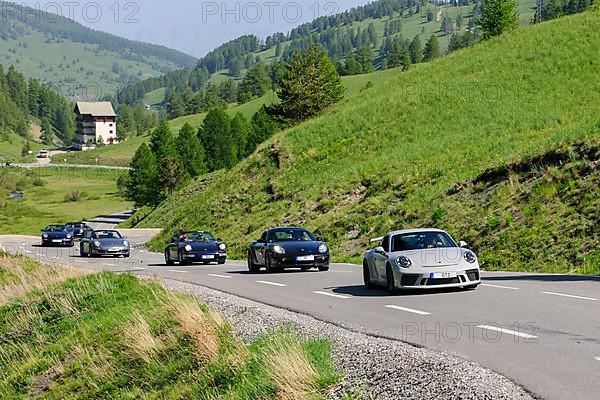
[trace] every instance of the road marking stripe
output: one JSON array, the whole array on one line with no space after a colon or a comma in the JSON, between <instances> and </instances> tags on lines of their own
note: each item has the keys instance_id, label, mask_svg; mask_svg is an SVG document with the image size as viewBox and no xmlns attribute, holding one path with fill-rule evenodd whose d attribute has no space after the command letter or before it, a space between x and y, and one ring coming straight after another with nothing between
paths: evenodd
<instances>
[{"instance_id":1,"label":"road marking stripe","mask_svg":"<svg viewBox=\"0 0 600 400\"><path fill-rule=\"evenodd\" d=\"M321 291L315 291L314 294L317 294L332 297L343 299L350 299L351 297L352 296L342 295L337 294Z\"/></svg>"},{"instance_id":2,"label":"road marking stripe","mask_svg":"<svg viewBox=\"0 0 600 400\"><path fill-rule=\"evenodd\" d=\"M394 305L387 305L384 307L388 308L407 312L425 316L426 315L431 315L431 313L423 311L407 308Z\"/></svg>"},{"instance_id":3,"label":"road marking stripe","mask_svg":"<svg viewBox=\"0 0 600 400\"><path fill-rule=\"evenodd\" d=\"M274 282L264 281L255 281L258 283L268 285L280 287L285 287L288 285L279 283Z\"/></svg>"},{"instance_id":4,"label":"road marking stripe","mask_svg":"<svg viewBox=\"0 0 600 400\"><path fill-rule=\"evenodd\" d=\"M168 270L168 272L179 273L184 273L182 274L188 273L188 271L174 270Z\"/></svg>"},{"instance_id":5,"label":"road marking stripe","mask_svg":"<svg viewBox=\"0 0 600 400\"><path fill-rule=\"evenodd\" d=\"M482 282L481 286L488 287L504 289L515 290L519 290L520 288L505 286L489 284L483 284Z\"/></svg>"},{"instance_id":6,"label":"road marking stripe","mask_svg":"<svg viewBox=\"0 0 600 400\"><path fill-rule=\"evenodd\" d=\"M230 276L221 275L217 274L208 274L208 276L219 278L228 279L232 279L232 277Z\"/></svg>"},{"instance_id":7,"label":"road marking stripe","mask_svg":"<svg viewBox=\"0 0 600 400\"><path fill-rule=\"evenodd\" d=\"M539 337L532 335L528 334L506 329L493 326L485 325L479 325L481 326L477 326L477 328L499 332L508 334L527 339L536 339Z\"/></svg>"},{"instance_id":8,"label":"road marking stripe","mask_svg":"<svg viewBox=\"0 0 600 400\"><path fill-rule=\"evenodd\" d=\"M558 296L563 297L574 298L578 299L594 301L598 301L598 299L589 297L573 295L569 294L558 293L554 292L543 292L544 294Z\"/></svg>"},{"instance_id":9,"label":"road marking stripe","mask_svg":"<svg viewBox=\"0 0 600 400\"><path fill-rule=\"evenodd\" d=\"M600 356L596 356L593 358L597 361L600 361Z\"/></svg>"},{"instance_id":10,"label":"road marking stripe","mask_svg":"<svg viewBox=\"0 0 600 400\"><path fill-rule=\"evenodd\" d=\"M132 268L132 271L144 271L145 269L146 268L142 268L136 267L137 268Z\"/></svg>"},{"instance_id":11,"label":"road marking stripe","mask_svg":"<svg viewBox=\"0 0 600 400\"><path fill-rule=\"evenodd\" d=\"M107 263L106 265L108 266L112 266L113 267L118 266L115 264L111 264Z\"/></svg>"},{"instance_id":12,"label":"road marking stripe","mask_svg":"<svg viewBox=\"0 0 600 400\"><path fill-rule=\"evenodd\" d=\"M33 253L33 251L27 250L25 250L25 252L31 254L29 253Z\"/></svg>"}]
</instances>

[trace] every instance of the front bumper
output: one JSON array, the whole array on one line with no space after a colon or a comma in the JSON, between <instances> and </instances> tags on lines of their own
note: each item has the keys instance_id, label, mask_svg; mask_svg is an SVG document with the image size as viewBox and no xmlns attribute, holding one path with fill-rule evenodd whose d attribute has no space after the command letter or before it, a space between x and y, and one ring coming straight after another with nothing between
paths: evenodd
<instances>
[{"instance_id":1,"label":"front bumper","mask_svg":"<svg viewBox=\"0 0 600 400\"><path fill-rule=\"evenodd\" d=\"M42 246L58 246L56 247L63 246L73 246L74 244L74 240L73 238L69 239L46 239L42 238Z\"/></svg>"},{"instance_id":2,"label":"front bumper","mask_svg":"<svg viewBox=\"0 0 600 400\"><path fill-rule=\"evenodd\" d=\"M92 253L93 255L102 256L126 256L130 255L130 248L121 247L119 248L96 248L92 249Z\"/></svg>"},{"instance_id":3,"label":"front bumper","mask_svg":"<svg viewBox=\"0 0 600 400\"><path fill-rule=\"evenodd\" d=\"M272 266L276 268L292 268L297 267L304 268L308 268L329 267L329 254L322 254L314 255L314 260L298 260L297 256L292 256L283 254L285 255L273 255L271 259L272 261Z\"/></svg>"},{"instance_id":4,"label":"front bumper","mask_svg":"<svg viewBox=\"0 0 600 400\"><path fill-rule=\"evenodd\" d=\"M401 270L403 271L394 270L394 278L396 287L403 289L426 289L445 288L462 287L466 286L477 285L481 283L480 272L479 268L467 269L453 269L455 270L443 269L437 270L432 268L431 270L423 271L416 271L413 273L408 270ZM442 273L440 272L456 273L456 277L440 278L433 277L432 273Z\"/></svg>"},{"instance_id":5,"label":"front bumper","mask_svg":"<svg viewBox=\"0 0 600 400\"><path fill-rule=\"evenodd\" d=\"M227 258L227 252L184 252L182 255L185 260L189 262L219 262L224 263Z\"/></svg>"}]
</instances>

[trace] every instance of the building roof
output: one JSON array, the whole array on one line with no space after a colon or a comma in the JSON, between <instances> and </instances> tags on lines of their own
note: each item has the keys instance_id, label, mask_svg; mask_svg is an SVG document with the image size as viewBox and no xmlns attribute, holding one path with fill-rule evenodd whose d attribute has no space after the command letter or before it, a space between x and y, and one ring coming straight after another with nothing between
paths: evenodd
<instances>
[{"instance_id":1,"label":"building roof","mask_svg":"<svg viewBox=\"0 0 600 400\"><path fill-rule=\"evenodd\" d=\"M76 102L75 112L82 115L91 115L95 117L116 117L116 113L115 113L113 108L111 102Z\"/></svg>"}]
</instances>

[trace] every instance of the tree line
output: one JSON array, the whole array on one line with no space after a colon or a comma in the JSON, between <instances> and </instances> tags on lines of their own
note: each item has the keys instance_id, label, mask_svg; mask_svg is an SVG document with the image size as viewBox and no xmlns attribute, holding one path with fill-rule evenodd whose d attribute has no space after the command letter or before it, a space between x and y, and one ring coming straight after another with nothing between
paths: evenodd
<instances>
[{"instance_id":1,"label":"tree line","mask_svg":"<svg viewBox=\"0 0 600 400\"><path fill-rule=\"evenodd\" d=\"M28 137L30 130L29 125L30 115L40 121L42 129L42 138L46 144L52 144L56 137L68 145L75 137L75 121L71 103L57 93L49 86L35 79L26 79L12 64L4 74L4 68L0 64L0 120L2 130L10 130L24 137Z\"/></svg>"}]
</instances>

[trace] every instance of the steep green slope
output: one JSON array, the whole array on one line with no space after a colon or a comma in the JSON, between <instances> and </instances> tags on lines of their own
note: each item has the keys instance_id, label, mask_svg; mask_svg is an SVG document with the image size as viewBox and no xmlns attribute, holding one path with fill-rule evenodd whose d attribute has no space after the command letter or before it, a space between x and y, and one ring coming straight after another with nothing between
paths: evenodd
<instances>
[{"instance_id":1,"label":"steep green slope","mask_svg":"<svg viewBox=\"0 0 600 400\"><path fill-rule=\"evenodd\" d=\"M197 63L195 58L177 51L161 46L132 41L102 32L93 30L66 18L6 2L2 10L2 23L0 27L0 63L5 65L14 64L28 77L33 77L50 84L66 96L89 99L114 94L118 87L155 76L179 68L192 66Z\"/></svg>"},{"instance_id":2,"label":"steep green slope","mask_svg":"<svg viewBox=\"0 0 600 400\"><path fill-rule=\"evenodd\" d=\"M357 260L370 238L381 235L389 229L433 225L447 229L458 238L482 238L474 244L487 267L555 271L580 271L597 262L598 224L596 218L587 231L565 232L554 241L561 241L561 248L586 242L577 259L552 251L532 257L513 257L513 251L525 255L529 250L528 243L538 239L536 230L524 231L525 241L499 248L478 212L494 214L493 203L484 203L469 195L470 201L456 201L446 194L458 184L472 181L489 168L505 166L552 150L563 144L583 140L591 147L600 130L600 82L597 78L600 68L600 13L585 13L515 31L432 63L420 65L405 73L392 70L363 77L374 86L346 100L331 112L277 135L247 160L207 185L202 182L162 205L144 220L143 225L165 227L164 233L150 244L159 251L169 234L179 227L210 229L229 242L233 255L243 258L245 246L265 228L274 225L304 225L322 234L329 240L335 258ZM527 211L504 228L509 241L513 232L531 226L534 215ZM568 213L556 214L548 223L555 227L570 221ZM598 195L590 197L587 207L598 209ZM544 201L560 202L560 196L551 196ZM508 195L504 201L510 206L514 200Z\"/></svg>"}]
</instances>

